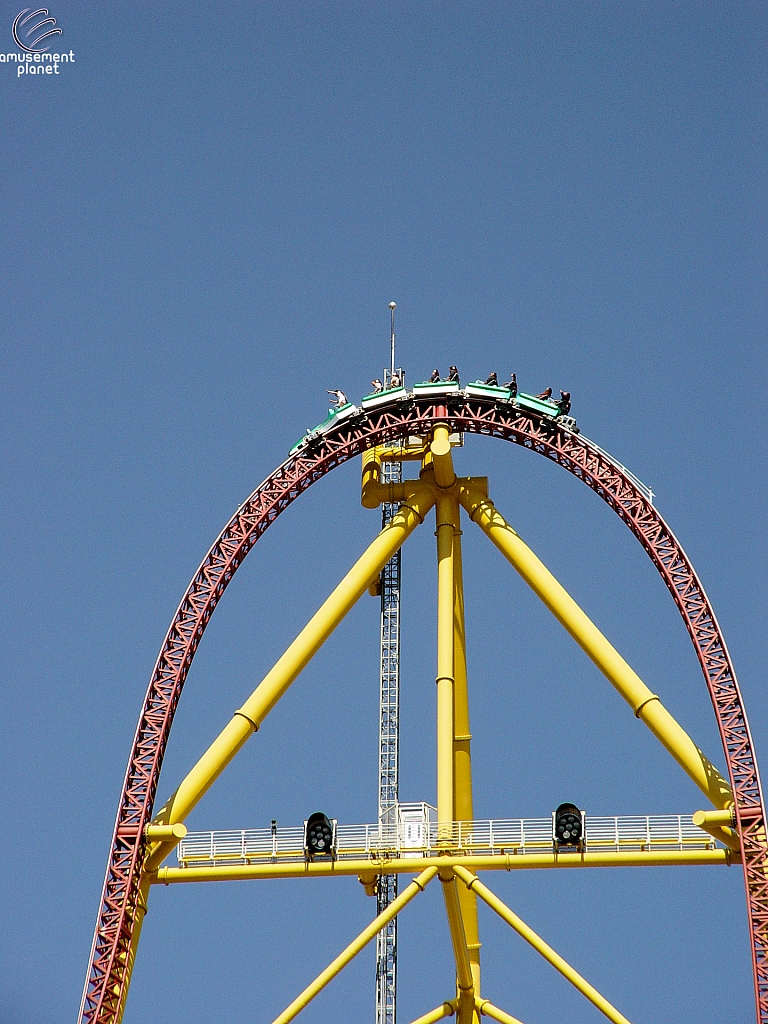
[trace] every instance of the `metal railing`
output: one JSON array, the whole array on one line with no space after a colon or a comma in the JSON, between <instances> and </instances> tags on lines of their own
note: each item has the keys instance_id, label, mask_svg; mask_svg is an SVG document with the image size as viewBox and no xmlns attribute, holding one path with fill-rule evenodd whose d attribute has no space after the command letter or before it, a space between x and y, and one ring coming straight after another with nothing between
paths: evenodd
<instances>
[{"instance_id":1,"label":"metal railing","mask_svg":"<svg viewBox=\"0 0 768 1024\"><path fill-rule=\"evenodd\" d=\"M531 854L553 851L552 818L530 819L501 819L446 823L425 821L421 823L407 822L394 826L373 824L337 825L337 859L423 856L445 852L446 846L459 854ZM694 825L690 815L632 816L611 817L585 816L584 849L594 852L716 849L718 845L712 837ZM262 829L189 833L177 846L180 867L192 866L297 861L305 858L303 827L278 829Z\"/></svg>"},{"instance_id":2,"label":"metal railing","mask_svg":"<svg viewBox=\"0 0 768 1024\"><path fill-rule=\"evenodd\" d=\"M596 450L613 465L629 478L648 501L653 505L656 496L651 487L645 484L631 471L595 442L582 434L582 438L587 441L590 446Z\"/></svg>"}]
</instances>

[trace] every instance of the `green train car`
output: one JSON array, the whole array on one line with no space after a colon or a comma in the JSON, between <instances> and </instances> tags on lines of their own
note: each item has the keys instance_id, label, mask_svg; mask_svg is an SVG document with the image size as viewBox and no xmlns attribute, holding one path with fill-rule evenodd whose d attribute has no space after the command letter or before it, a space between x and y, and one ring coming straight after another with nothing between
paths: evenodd
<instances>
[{"instance_id":1,"label":"green train car","mask_svg":"<svg viewBox=\"0 0 768 1024\"><path fill-rule=\"evenodd\" d=\"M480 381L469 383L463 389L458 381L418 382L409 389L404 386L373 392L362 399L359 407L349 402L342 406L330 409L326 418L309 431L291 449L288 455L293 455L305 445L321 437L339 424L352 417L401 402L443 398L448 402L475 399L503 403L557 421L562 426L574 433L579 432L576 421L566 414L570 407L565 411L560 403L521 392L517 392L514 396L509 388L490 385Z\"/></svg>"}]
</instances>

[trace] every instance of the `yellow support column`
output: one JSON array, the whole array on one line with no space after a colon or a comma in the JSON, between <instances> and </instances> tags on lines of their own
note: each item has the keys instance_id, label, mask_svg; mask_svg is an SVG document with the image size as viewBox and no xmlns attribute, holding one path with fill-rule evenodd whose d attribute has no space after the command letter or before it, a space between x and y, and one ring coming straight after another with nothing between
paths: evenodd
<instances>
[{"instance_id":1,"label":"yellow support column","mask_svg":"<svg viewBox=\"0 0 768 1024\"><path fill-rule=\"evenodd\" d=\"M445 490L451 488L457 481L452 461L450 438L450 428L445 424L439 424L434 427L431 444L429 449L437 487Z\"/></svg>"},{"instance_id":2,"label":"yellow support column","mask_svg":"<svg viewBox=\"0 0 768 1024\"><path fill-rule=\"evenodd\" d=\"M437 495L436 510L438 561L438 799L438 842L455 845L455 820L472 820L471 765L469 759L469 725L463 606L463 586L460 556L460 516L457 492L457 480L452 461L449 426L438 423L433 432L425 475L434 474ZM476 1024L475 995L479 993L479 949L475 895L465 891L459 894L453 874L441 878L456 962L459 1024ZM457 747L457 735L462 737Z\"/></svg>"},{"instance_id":3,"label":"yellow support column","mask_svg":"<svg viewBox=\"0 0 768 1024\"><path fill-rule=\"evenodd\" d=\"M436 526L438 567L437 691L437 796L438 842L450 846L452 841L454 816L454 640L453 626L454 604L454 551L455 531L454 514L458 505L448 496L439 495L436 504Z\"/></svg>"},{"instance_id":4,"label":"yellow support column","mask_svg":"<svg viewBox=\"0 0 768 1024\"><path fill-rule=\"evenodd\" d=\"M461 531L457 528L454 541L454 805L455 818L458 822L474 821L470 743L471 739L469 709L464 608L463 571L461 548ZM472 891L462 886L459 890L459 898L470 961L475 996L480 997L480 947L476 896ZM458 502L456 508L456 526L460 526ZM475 1009L473 1018L474 1024L479 1024L479 1017Z\"/></svg>"},{"instance_id":5,"label":"yellow support column","mask_svg":"<svg viewBox=\"0 0 768 1024\"><path fill-rule=\"evenodd\" d=\"M498 512L491 501L473 486L461 486L460 501L472 519L486 534L629 704L637 717L643 721L713 804L720 809L733 805L733 795L728 783L660 702L543 564Z\"/></svg>"},{"instance_id":6,"label":"yellow support column","mask_svg":"<svg viewBox=\"0 0 768 1024\"><path fill-rule=\"evenodd\" d=\"M434 502L432 489L415 482L407 501L369 547L293 642L241 708L192 769L156 817L157 824L173 824L185 818L261 723L303 669L413 530L422 522ZM147 870L155 869L175 845L175 839L155 844L147 863Z\"/></svg>"},{"instance_id":7,"label":"yellow support column","mask_svg":"<svg viewBox=\"0 0 768 1024\"><path fill-rule=\"evenodd\" d=\"M454 806L454 546L459 525L458 504L454 488L456 477L452 462L449 427L439 423L434 429L428 453L423 462L422 478L435 481L437 556L438 563L437 693L437 795L438 841L449 847L453 836Z\"/></svg>"}]
</instances>

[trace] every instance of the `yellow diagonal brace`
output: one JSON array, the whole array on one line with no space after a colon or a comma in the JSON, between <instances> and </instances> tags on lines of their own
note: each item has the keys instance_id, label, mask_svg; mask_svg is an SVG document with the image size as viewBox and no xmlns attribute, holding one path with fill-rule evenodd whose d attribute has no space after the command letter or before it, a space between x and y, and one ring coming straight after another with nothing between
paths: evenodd
<instances>
[{"instance_id":1,"label":"yellow diagonal brace","mask_svg":"<svg viewBox=\"0 0 768 1024\"><path fill-rule=\"evenodd\" d=\"M438 1007L414 1020L410 1024L434 1024L438 1021L455 1014L457 1004L455 1000L445 1002Z\"/></svg>"},{"instance_id":2,"label":"yellow diagonal brace","mask_svg":"<svg viewBox=\"0 0 768 1024\"><path fill-rule=\"evenodd\" d=\"M421 523L434 502L432 488L414 482L408 500L382 531L292 643L241 708L189 773L155 819L156 823L169 824L181 821L185 818L263 720L325 641L414 529ZM147 866L150 870L162 861L175 844L170 841L153 848Z\"/></svg>"},{"instance_id":3,"label":"yellow diagonal brace","mask_svg":"<svg viewBox=\"0 0 768 1024\"><path fill-rule=\"evenodd\" d=\"M463 867L455 866L454 870L456 875L538 952L614 1024L629 1024L628 1020L536 933L473 875Z\"/></svg>"},{"instance_id":4,"label":"yellow diagonal brace","mask_svg":"<svg viewBox=\"0 0 768 1024\"><path fill-rule=\"evenodd\" d=\"M643 721L716 807L723 808L733 804L733 795L728 783L665 708L543 564L494 507L492 502L477 489L471 486L460 486L460 501L469 514L511 563L525 581L556 617L629 704L637 717Z\"/></svg>"},{"instance_id":5,"label":"yellow diagonal brace","mask_svg":"<svg viewBox=\"0 0 768 1024\"><path fill-rule=\"evenodd\" d=\"M406 889L380 914L364 930L353 942L349 944L315 980L275 1019L274 1024L289 1024L308 1004L379 932L384 926L398 914L400 910L425 888L428 883L437 873L437 868L429 868L412 881Z\"/></svg>"},{"instance_id":6,"label":"yellow diagonal brace","mask_svg":"<svg viewBox=\"0 0 768 1024\"><path fill-rule=\"evenodd\" d=\"M495 1006L489 1000L477 999L476 1002L477 1009L480 1014L489 1016L503 1024L522 1024L521 1021Z\"/></svg>"}]
</instances>

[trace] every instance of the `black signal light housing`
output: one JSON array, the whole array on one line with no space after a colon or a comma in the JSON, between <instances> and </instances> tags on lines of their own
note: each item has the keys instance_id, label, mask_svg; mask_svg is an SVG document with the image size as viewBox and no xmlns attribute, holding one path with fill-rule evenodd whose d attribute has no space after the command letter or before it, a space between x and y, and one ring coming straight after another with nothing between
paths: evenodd
<instances>
[{"instance_id":1,"label":"black signal light housing","mask_svg":"<svg viewBox=\"0 0 768 1024\"><path fill-rule=\"evenodd\" d=\"M553 843L556 850L583 850L585 843L585 812L581 810L573 803L562 803L553 813Z\"/></svg>"},{"instance_id":2,"label":"black signal light housing","mask_svg":"<svg viewBox=\"0 0 768 1024\"><path fill-rule=\"evenodd\" d=\"M336 819L331 820L322 812L314 812L304 823L304 851L306 860L314 860L317 856L336 858Z\"/></svg>"}]
</instances>

